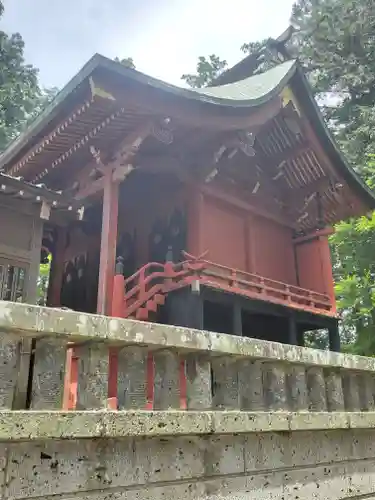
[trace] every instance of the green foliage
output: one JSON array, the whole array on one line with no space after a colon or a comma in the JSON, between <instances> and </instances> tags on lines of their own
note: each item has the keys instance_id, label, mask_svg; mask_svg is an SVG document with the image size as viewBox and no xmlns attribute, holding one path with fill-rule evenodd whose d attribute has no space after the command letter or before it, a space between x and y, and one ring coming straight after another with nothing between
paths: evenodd
<instances>
[{"instance_id":1,"label":"green foliage","mask_svg":"<svg viewBox=\"0 0 375 500\"><path fill-rule=\"evenodd\" d=\"M37 81L37 70L30 65L26 64L23 57L24 43L19 34L8 35L0 30L0 151L4 150L9 141L15 138L22 125L32 113L36 102L40 95L40 91Z\"/></svg>"},{"instance_id":2,"label":"green foliage","mask_svg":"<svg viewBox=\"0 0 375 500\"><path fill-rule=\"evenodd\" d=\"M271 69L275 66L280 63L280 61L274 51L268 49L268 44L270 41L270 39L265 39L259 42L251 42L243 44L241 48L242 51L251 55L257 55L258 60L257 67L254 69L253 74L259 74Z\"/></svg>"},{"instance_id":3,"label":"green foliage","mask_svg":"<svg viewBox=\"0 0 375 500\"><path fill-rule=\"evenodd\" d=\"M48 263L44 264L40 264L39 269L39 273L37 285L37 305L46 305L47 294L48 290L50 271L52 259L51 253L48 258Z\"/></svg>"},{"instance_id":4,"label":"green foliage","mask_svg":"<svg viewBox=\"0 0 375 500\"><path fill-rule=\"evenodd\" d=\"M324 102L323 110L341 148L349 161L371 188L375 186L374 142L375 138L375 39L373 35L375 27L375 3L368 0L298 0L293 8L292 21L300 30L293 42L298 49L299 56L308 73L315 92ZM346 349L359 354L372 355L375 351L375 215L339 223L331 240L336 290L339 308L342 313L342 335L349 343Z\"/></svg>"},{"instance_id":5,"label":"green foliage","mask_svg":"<svg viewBox=\"0 0 375 500\"><path fill-rule=\"evenodd\" d=\"M9 143L27 126L52 98L56 94L56 89L42 90L38 84L38 70L31 65L27 64L24 59L24 43L19 33L9 35L3 31L0 31L0 152L4 150ZM0 1L0 17L3 11L3 5Z\"/></svg>"},{"instance_id":6,"label":"green foliage","mask_svg":"<svg viewBox=\"0 0 375 500\"><path fill-rule=\"evenodd\" d=\"M136 69L136 67L134 61L131 57L121 59L117 57L113 60L120 63L126 67L130 68L131 69Z\"/></svg>"},{"instance_id":7,"label":"green foliage","mask_svg":"<svg viewBox=\"0 0 375 500\"><path fill-rule=\"evenodd\" d=\"M222 60L217 56L213 54L207 58L203 56L199 57L196 70L196 74L185 74L181 77L190 87L195 88L199 88L204 87L209 85L224 71L227 66L227 62L224 60Z\"/></svg>"},{"instance_id":8,"label":"green foliage","mask_svg":"<svg viewBox=\"0 0 375 500\"><path fill-rule=\"evenodd\" d=\"M318 101L328 123L348 161L371 188L375 187L375 2L371 0L296 0L292 10L291 20L296 32L288 43L288 51L293 56L298 56L307 73ZM332 253L338 305L342 314L342 328L341 335L345 345L345 350L368 355L375 354L375 214L340 223L331 239ZM268 40L244 43L242 50L251 54L258 54L259 65L254 72L263 72L278 63L273 54L267 47ZM217 67L203 56L198 62L196 74L182 77L190 86L199 87L209 84L216 75ZM318 347L327 348L326 335L307 337L307 341ZM220 61L216 55L214 61Z\"/></svg>"}]
</instances>

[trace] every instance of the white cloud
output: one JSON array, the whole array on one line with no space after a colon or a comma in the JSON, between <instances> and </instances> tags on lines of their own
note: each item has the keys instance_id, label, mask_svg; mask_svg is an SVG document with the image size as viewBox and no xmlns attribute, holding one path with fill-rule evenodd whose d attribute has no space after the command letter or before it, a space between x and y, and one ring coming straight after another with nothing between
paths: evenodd
<instances>
[{"instance_id":1,"label":"white cloud","mask_svg":"<svg viewBox=\"0 0 375 500\"><path fill-rule=\"evenodd\" d=\"M241 58L240 46L245 42L279 35L287 26L293 0L188 0L108 0L104 2L90 0L6 0L5 5L5 14L2 20L2 29L9 31L20 31L26 41L26 58L41 69L41 80L46 85L63 85L96 51L111 57L133 57L139 70L172 83L180 84L180 74L194 71L198 56L215 53L232 64Z\"/></svg>"}]
</instances>

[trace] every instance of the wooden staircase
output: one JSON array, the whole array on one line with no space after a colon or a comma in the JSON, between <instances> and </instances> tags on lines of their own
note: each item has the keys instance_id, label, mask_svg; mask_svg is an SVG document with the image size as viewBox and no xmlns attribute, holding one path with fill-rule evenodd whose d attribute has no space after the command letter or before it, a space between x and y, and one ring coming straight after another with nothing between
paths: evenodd
<instances>
[{"instance_id":1,"label":"wooden staircase","mask_svg":"<svg viewBox=\"0 0 375 500\"><path fill-rule=\"evenodd\" d=\"M165 296L160 293L156 293L153 297L147 301L145 305L137 309L135 314L135 318L139 320L145 320L145 321L149 319L150 313L157 313L159 306L165 305Z\"/></svg>"},{"instance_id":2,"label":"wooden staircase","mask_svg":"<svg viewBox=\"0 0 375 500\"><path fill-rule=\"evenodd\" d=\"M112 316L127 318L134 318L138 320L151 320L155 318L159 308L165 304L167 294L173 291L190 285L194 280L198 279L201 272L206 265L199 259L190 259L179 263L167 262L165 264L153 262L148 263L127 279L124 278L121 272L116 274L114 281Z\"/></svg>"}]
</instances>

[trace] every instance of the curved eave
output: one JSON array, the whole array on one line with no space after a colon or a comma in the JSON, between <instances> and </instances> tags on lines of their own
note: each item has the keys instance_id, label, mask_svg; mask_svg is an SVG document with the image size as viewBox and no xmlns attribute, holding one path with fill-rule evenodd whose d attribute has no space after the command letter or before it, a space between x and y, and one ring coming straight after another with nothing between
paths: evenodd
<instances>
[{"instance_id":1,"label":"curved eave","mask_svg":"<svg viewBox=\"0 0 375 500\"><path fill-rule=\"evenodd\" d=\"M48 129L48 125L63 112L64 108L82 86L85 86L87 93L89 86L89 77L97 70L104 71L106 77L110 79L111 74L122 79L160 91L166 96L170 95L187 102L192 101L202 104L207 112L213 108L222 110L223 114L228 110L247 110L251 108L256 108L278 96L295 72L296 68L296 63L289 63L284 72L280 72L280 77L275 79L275 84L270 86L263 93L258 91L257 97L249 99L244 91L238 98L217 96L218 92L224 95L233 93L234 86L238 83L193 90L181 88L151 77L135 70L127 68L121 64L96 53L86 64L58 94L51 103L34 121L29 128L14 141L10 145L0 157L0 169L10 164L19 153L26 148L31 141ZM254 82L254 78L259 78L259 74L246 80ZM197 121L199 118L199 113L197 113Z\"/></svg>"},{"instance_id":2,"label":"curved eave","mask_svg":"<svg viewBox=\"0 0 375 500\"><path fill-rule=\"evenodd\" d=\"M304 108L306 115L312 123L319 140L327 155L331 161L333 167L337 172L347 183L360 200L372 210L375 210L375 194L362 180L348 163L344 156L340 151L336 142L324 121L323 117L313 96L310 86L304 73L301 67L297 65L296 72L296 80L291 82L293 89L297 98Z\"/></svg>"}]
</instances>

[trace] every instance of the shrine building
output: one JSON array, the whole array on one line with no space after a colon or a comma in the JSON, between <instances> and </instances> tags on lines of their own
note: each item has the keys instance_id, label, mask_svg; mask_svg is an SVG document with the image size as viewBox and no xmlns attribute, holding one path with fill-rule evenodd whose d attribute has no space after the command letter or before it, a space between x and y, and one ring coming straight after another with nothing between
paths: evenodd
<instances>
[{"instance_id":1,"label":"shrine building","mask_svg":"<svg viewBox=\"0 0 375 500\"><path fill-rule=\"evenodd\" d=\"M39 248L46 245L53 254L47 305L112 316L178 325L293 344L303 345L305 331L328 328L331 350L339 350L338 319L328 238L334 224L341 220L362 215L375 208L374 196L345 161L325 125L302 69L297 61L286 59L268 71L258 74L248 64L248 58L221 76L214 86L200 89L178 88L96 54L61 91L50 105L35 121L0 157L0 169L8 182L20 182L32 189L43 191L45 198L33 193L44 208L44 238L40 225ZM2 226L17 239L30 227L13 225L1 207ZM50 213L58 197L65 200L58 215ZM15 253L12 259L16 268L20 260ZM9 191L5 182L2 197ZM31 280L36 283L35 266ZM1 252L0 269L5 257ZM79 217L73 216L82 207Z\"/></svg>"}]
</instances>

